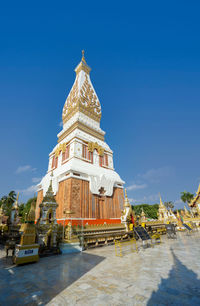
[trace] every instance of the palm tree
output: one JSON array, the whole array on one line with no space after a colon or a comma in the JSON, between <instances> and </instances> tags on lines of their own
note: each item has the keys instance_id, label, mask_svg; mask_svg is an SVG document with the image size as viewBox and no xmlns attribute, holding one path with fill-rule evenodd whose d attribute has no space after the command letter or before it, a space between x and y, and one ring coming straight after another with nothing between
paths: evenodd
<instances>
[{"instance_id":1,"label":"palm tree","mask_svg":"<svg viewBox=\"0 0 200 306\"><path fill-rule=\"evenodd\" d=\"M15 202L16 198L16 192L14 191L10 191L8 195L8 201L12 202L13 204Z\"/></svg>"},{"instance_id":2,"label":"palm tree","mask_svg":"<svg viewBox=\"0 0 200 306\"><path fill-rule=\"evenodd\" d=\"M183 191L185 192L181 192L181 200L185 203L189 204L194 197L194 194L189 193L191 192Z\"/></svg>"},{"instance_id":3,"label":"palm tree","mask_svg":"<svg viewBox=\"0 0 200 306\"><path fill-rule=\"evenodd\" d=\"M14 201L15 203L16 197L16 192L14 191L10 191L8 195L9 196L3 196L0 201L3 208L4 213L8 216L10 216L11 211Z\"/></svg>"}]
</instances>

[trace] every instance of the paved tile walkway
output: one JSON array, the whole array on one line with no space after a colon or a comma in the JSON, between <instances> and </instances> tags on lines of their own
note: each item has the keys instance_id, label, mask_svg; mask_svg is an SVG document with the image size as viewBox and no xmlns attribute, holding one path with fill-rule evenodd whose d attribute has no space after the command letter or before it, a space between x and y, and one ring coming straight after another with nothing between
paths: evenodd
<instances>
[{"instance_id":1,"label":"paved tile walkway","mask_svg":"<svg viewBox=\"0 0 200 306\"><path fill-rule=\"evenodd\" d=\"M114 246L103 247L86 251L81 254L76 254L44 258L40 259L39 263L17 267L11 265L10 261L4 258L0 258L0 305L88 305L182 305L200 305L200 232L188 236L184 233L179 233L177 240L169 240L165 237L161 245L157 245L152 248L144 249L140 248L138 253L128 253L129 247L125 247L125 255L121 258L115 256ZM0 252L0 257L2 257L2 252Z\"/></svg>"}]
</instances>

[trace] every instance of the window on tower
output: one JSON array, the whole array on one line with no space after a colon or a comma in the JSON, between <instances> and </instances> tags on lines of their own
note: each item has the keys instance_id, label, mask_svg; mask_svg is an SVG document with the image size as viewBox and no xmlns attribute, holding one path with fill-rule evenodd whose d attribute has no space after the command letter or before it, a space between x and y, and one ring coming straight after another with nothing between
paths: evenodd
<instances>
[{"instance_id":1,"label":"window on tower","mask_svg":"<svg viewBox=\"0 0 200 306\"><path fill-rule=\"evenodd\" d=\"M93 162L93 152L88 151L88 146L84 144L83 143L82 153L82 157L87 160L91 162L92 164Z\"/></svg>"},{"instance_id":2,"label":"window on tower","mask_svg":"<svg viewBox=\"0 0 200 306\"><path fill-rule=\"evenodd\" d=\"M52 168L57 168L58 164L58 157L55 157L55 154L52 159Z\"/></svg>"},{"instance_id":3,"label":"window on tower","mask_svg":"<svg viewBox=\"0 0 200 306\"><path fill-rule=\"evenodd\" d=\"M104 153L104 155L103 156L99 156L99 165L102 167L108 167L108 154Z\"/></svg>"},{"instance_id":4,"label":"window on tower","mask_svg":"<svg viewBox=\"0 0 200 306\"><path fill-rule=\"evenodd\" d=\"M58 157L56 157L55 160L55 168L57 168L58 164Z\"/></svg>"},{"instance_id":5,"label":"window on tower","mask_svg":"<svg viewBox=\"0 0 200 306\"><path fill-rule=\"evenodd\" d=\"M62 152L62 162L63 162L68 159L69 159L70 145L67 145L66 148L65 152Z\"/></svg>"}]
</instances>

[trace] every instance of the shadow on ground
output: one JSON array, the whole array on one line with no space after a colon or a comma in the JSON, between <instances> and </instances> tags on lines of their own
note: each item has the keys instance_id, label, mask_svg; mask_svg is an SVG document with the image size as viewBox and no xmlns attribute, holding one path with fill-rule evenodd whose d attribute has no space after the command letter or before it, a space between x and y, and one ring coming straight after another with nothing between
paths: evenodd
<instances>
[{"instance_id":1,"label":"shadow on ground","mask_svg":"<svg viewBox=\"0 0 200 306\"><path fill-rule=\"evenodd\" d=\"M179 305L183 306L188 305L200 305L200 281L197 276L193 271L189 269L177 258L172 249L171 250L172 254L174 263L169 273L169 277L166 279L162 279L160 284L158 290L153 292L147 304L148 306L163 305ZM193 260L190 257L189 260Z\"/></svg>"},{"instance_id":2,"label":"shadow on ground","mask_svg":"<svg viewBox=\"0 0 200 306\"><path fill-rule=\"evenodd\" d=\"M6 258L1 258L0 267L0 305L40 305L44 305L54 298L57 295L105 259L104 257L83 253L74 253L74 254L55 256L43 258L37 263L14 267L10 266L11 262L8 258L6 266Z\"/></svg>"}]
</instances>

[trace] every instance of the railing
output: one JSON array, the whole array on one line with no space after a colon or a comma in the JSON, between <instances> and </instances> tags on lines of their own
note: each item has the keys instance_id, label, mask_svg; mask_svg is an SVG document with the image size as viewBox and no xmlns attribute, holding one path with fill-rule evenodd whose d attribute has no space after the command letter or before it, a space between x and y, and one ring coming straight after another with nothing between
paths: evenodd
<instances>
[{"instance_id":1,"label":"railing","mask_svg":"<svg viewBox=\"0 0 200 306\"><path fill-rule=\"evenodd\" d=\"M115 241L115 255L121 257L123 256L123 247L129 245L131 246L130 251L131 252L136 252L138 251L136 239L132 238L131 240L127 241ZM135 244L135 250L133 247Z\"/></svg>"}]
</instances>

